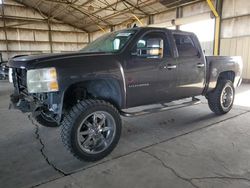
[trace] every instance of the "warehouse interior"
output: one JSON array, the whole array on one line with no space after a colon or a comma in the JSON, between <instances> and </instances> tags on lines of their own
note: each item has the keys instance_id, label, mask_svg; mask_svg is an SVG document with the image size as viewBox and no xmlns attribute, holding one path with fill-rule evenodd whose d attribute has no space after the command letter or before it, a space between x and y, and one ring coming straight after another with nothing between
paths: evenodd
<instances>
[{"instance_id":1,"label":"warehouse interior","mask_svg":"<svg viewBox=\"0 0 250 188\"><path fill-rule=\"evenodd\" d=\"M166 27L172 29L178 28L189 31L190 30L197 33L203 41L201 41L204 49L207 55L213 55L213 46L215 23L216 16L212 13L206 1L180 1L153 1L155 0L130 2L122 1L78 1L42 0L27 1L23 0L18 1L8 0L4 0L1 11L1 25L0 48L4 60L7 60L15 55L21 54L54 53L74 51L82 48L95 39L107 32L119 30L131 27L135 24L139 26ZM249 30L248 26L249 18L249 9L247 0L224 0L222 7L217 10L221 11L220 16L221 21L220 25L220 47L219 54L222 55L242 56L245 68L243 74L244 79L250 79L250 68L247 63L250 60L248 56L250 47L249 42ZM207 26L206 32L200 30L202 26ZM193 25L188 25L196 23L195 31Z\"/></svg>"},{"instance_id":2,"label":"warehouse interior","mask_svg":"<svg viewBox=\"0 0 250 188\"><path fill-rule=\"evenodd\" d=\"M195 33L200 41L203 52L207 56L240 56L243 62L242 83L240 87L236 89L236 95L233 110L222 116L215 116L209 110L205 97L199 97L202 104L132 118L122 117L123 127L121 139L117 147L108 157L96 162L83 162L76 159L67 152L60 140L60 128L48 128L40 125L28 115L16 110L9 110L9 96L13 90L13 85L6 80L0 80L0 187L6 188L17 187L70 187L74 188L85 187L167 187L175 188L198 187L234 188L250 186L250 148L248 143L250 136L249 120L250 107L250 0L244 0L31 0L0 0L0 56L1 63L5 63L15 56L22 55L32 55L52 53L68 53L80 50L101 36L111 32L134 27L155 27L186 31Z\"/></svg>"}]
</instances>

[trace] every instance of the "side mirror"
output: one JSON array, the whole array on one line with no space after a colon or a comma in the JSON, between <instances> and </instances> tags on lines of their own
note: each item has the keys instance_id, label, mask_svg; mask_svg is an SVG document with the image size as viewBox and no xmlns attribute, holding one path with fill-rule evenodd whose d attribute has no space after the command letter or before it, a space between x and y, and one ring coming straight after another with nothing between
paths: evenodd
<instances>
[{"instance_id":1,"label":"side mirror","mask_svg":"<svg viewBox=\"0 0 250 188\"><path fill-rule=\"evenodd\" d=\"M134 56L142 57L151 58L162 58L163 56L163 49L158 47L144 47L146 48L141 48L137 49L137 52L132 52L131 55Z\"/></svg>"}]
</instances>

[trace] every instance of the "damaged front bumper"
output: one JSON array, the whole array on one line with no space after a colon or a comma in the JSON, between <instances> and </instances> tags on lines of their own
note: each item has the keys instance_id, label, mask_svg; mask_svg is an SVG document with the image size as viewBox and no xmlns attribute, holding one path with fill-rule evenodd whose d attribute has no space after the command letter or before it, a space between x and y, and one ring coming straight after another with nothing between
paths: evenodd
<instances>
[{"instance_id":1,"label":"damaged front bumper","mask_svg":"<svg viewBox=\"0 0 250 188\"><path fill-rule=\"evenodd\" d=\"M10 95L10 102L9 109L17 109L23 112L24 113L30 112L34 112L38 107L39 109L39 105L37 105L33 99L29 98L22 94L14 94Z\"/></svg>"},{"instance_id":2,"label":"damaged front bumper","mask_svg":"<svg viewBox=\"0 0 250 188\"><path fill-rule=\"evenodd\" d=\"M53 119L54 119L55 122L59 123L61 119L61 111L59 107L59 105L55 104L55 96L52 94L39 94L39 98L45 98L43 99L38 100L36 96L14 93L15 94L10 95L10 102L9 109L17 109L23 112L24 113L32 113L32 116L35 117L41 114L42 111L47 116Z\"/></svg>"},{"instance_id":3,"label":"damaged front bumper","mask_svg":"<svg viewBox=\"0 0 250 188\"><path fill-rule=\"evenodd\" d=\"M13 68L12 74L11 75L14 88L14 92L10 97L10 102L9 109L17 109L23 112L23 113L27 113L31 112L33 117L35 117L41 113L42 112L48 116L52 118L57 122L60 122L61 116L61 96L59 92L41 93L34 93L30 94L27 89L26 82L26 71L22 69Z\"/></svg>"}]
</instances>

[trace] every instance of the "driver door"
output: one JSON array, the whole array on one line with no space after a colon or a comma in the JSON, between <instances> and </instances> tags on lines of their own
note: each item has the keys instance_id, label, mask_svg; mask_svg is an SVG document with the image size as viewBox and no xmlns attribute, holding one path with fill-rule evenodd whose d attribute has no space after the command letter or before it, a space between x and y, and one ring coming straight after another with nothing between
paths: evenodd
<instances>
[{"instance_id":1,"label":"driver door","mask_svg":"<svg viewBox=\"0 0 250 188\"><path fill-rule=\"evenodd\" d=\"M166 81L170 79L172 80L173 76L170 72L168 75L165 69L166 63L171 60L168 55L169 53L169 48L167 40L167 36L165 32L161 31L153 32L152 31L143 35L137 42L131 53L126 65L125 78L126 76L127 98L127 106L130 107L158 103L165 100L168 97L164 96L171 94L171 90L165 91L168 89ZM174 84L170 84L171 88ZM164 83L162 82L164 79ZM175 88L175 82L174 85Z\"/></svg>"}]
</instances>

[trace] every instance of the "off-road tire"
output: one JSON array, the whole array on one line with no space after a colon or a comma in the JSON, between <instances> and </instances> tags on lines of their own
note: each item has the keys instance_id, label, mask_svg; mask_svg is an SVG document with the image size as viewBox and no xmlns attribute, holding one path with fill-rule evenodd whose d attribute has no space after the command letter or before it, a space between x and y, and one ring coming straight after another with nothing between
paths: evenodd
<instances>
[{"instance_id":1,"label":"off-road tire","mask_svg":"<svg viewBox=\"0 0 250 188\"><path fill-rule=\"evenodd\" d=\"M215 89L215 90L210 93L209 94L207 98L208 98L208 103L210 110L214 112L217 115L222 115L227 113L232 109L235 95L235 90L232 81L228 80L220 80L217 85ZM232 88L233 92L233 97L231 105L224 109L221 103L221 96L223 91L225 87L229 87L228 86Z\"/></svg>"},{"instance_id":2,"label":"off-road tire","mask_svg":"<svg viewBox=\"0 0 250 188\"><path fill-rule=\"evenodd\" d=\"M39 115L35 117L36 121L43 126L48 127L57 127L60 125L58 123L52 120L50 120L45 117L43 116L45 115L40 114Z\"/></svg>"},{"instance_id":3,"label":"off-road tire","mask_svg":"<svg viewBox=\"0 0 250 188\"><path fill-rule=\"evenodd\" d=\"M84 161L91 161L91 162L99 160L111 153L116 146L120 138L121 133L122 123L119 112L118 111L114 106L109 103L102 100L84 100L79 102L71 108L71 110L65 115L61 124L61 135L62 141L64 145L71 154L78 159ZM80 125L82 120L88 116L90 114L97 111L105 111L112 115L113 118L115 122L116 129L113 140L109 146L103 151L101 153L93 154L88 153L81 149L77 141L77 130Z\"/></svg>"}]
</instances>

